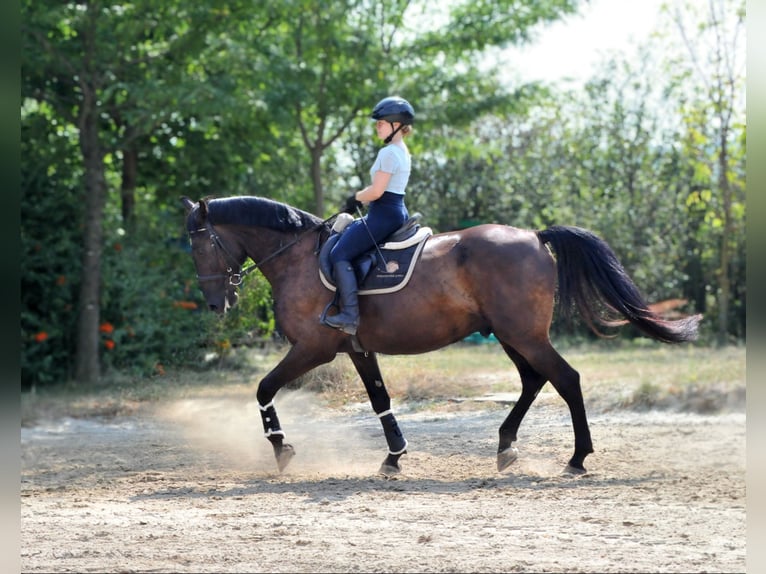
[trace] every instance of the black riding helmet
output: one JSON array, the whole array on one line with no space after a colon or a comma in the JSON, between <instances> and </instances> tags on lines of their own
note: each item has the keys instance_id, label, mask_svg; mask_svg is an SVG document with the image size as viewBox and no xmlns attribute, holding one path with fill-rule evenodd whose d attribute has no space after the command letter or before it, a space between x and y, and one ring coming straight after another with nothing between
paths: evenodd
<instances>
[{"instance_id":1,"label":"black riding helmet","mask_svg":"<svg viewBox=\"0 0 766 574\"><path fill-rule=\"evenodd\" d=\"M400 123L400 126L392 131L392 132L383 142L387 144L391 142L395 134L405 125L413 125L415 113L413 107L403 98L394 96L385 98L376 105L371 115L372 119L388 121L392 127L395 122Z\"/></svg>"},{"instance_id":2,"label":"black riding helmet","mask_svg":"<svg viewBox=\"0 0 766 574\"><path fill-rule=\"evenodd\" d=\"M371 115L372 119L389 121L391 123L398 122L406 125L410 125L414 123L415 113L413 107L403 98L394 96L385 98L375 106Z\"/></svg>"}]
</instances>

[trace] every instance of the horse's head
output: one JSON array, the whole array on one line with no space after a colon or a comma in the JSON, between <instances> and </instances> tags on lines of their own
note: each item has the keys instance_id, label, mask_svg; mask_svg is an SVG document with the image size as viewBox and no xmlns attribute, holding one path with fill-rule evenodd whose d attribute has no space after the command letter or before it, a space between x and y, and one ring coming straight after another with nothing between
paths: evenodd
<instances>
[{"instance_id":1,"label":"horse's head","mask_svg":"<svg viewBox=\"0 0 766 574\"><path fill-rule=\"evenodd\" d=\"M220 314L236 304L238 298L237 287L241 281L241 266L245 257L239 248L232 242L227 243L226 240L212 224L209 219L207 202L202 200L195 204L187 197L183 197L182 201L187 213L187 231L190 238L192 253L199 285L209 309Z\"/></svg>"}]
</instances>

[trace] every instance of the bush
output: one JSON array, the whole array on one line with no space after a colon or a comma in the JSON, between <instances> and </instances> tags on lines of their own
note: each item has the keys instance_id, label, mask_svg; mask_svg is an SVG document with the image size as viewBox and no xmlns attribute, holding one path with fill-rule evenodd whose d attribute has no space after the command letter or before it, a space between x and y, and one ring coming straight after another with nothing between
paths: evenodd
<instances>
[{"instance_id":1,"label":"bush","mask_svg":"<svg viewBox=\"0 0 766 574\"><path fill-rule=\"evenodd\" d=\"M21 172L21 302L20 316L21 344L20 368L22 388L38 384L49 384L64 381L68 378L75 346L76 312L81 259L83 203L79 189L82 170L71 154L76 151L76 137L56 133L57 127L48 121L46 109L42 108L28 116L22 126L21 153L25 159Z\"/></svg>"},{"instance_id":2,"label":"bush","mask_svg":"<svg viewBox=\"0 0 766 574\"><path fill-rule=\"evenodd\" d=\"M204 359L211 353L224 359L233 346L256 344L269 337L274 328L270 286L259 274L252 274L245 279L248 288L242 289L239 304L222 318L208 310L198 284L185 230L177 225L180 211L170 207L152 209L144 202L137 230L125 242L115 236L105 257L104 282L106 286L102 307L103 326L109 324L104 342L112 341L104 353L104 365L110 368L141 374L162 374L166 366L200 368L210 364Z\"/></svg>"}]
</instances>

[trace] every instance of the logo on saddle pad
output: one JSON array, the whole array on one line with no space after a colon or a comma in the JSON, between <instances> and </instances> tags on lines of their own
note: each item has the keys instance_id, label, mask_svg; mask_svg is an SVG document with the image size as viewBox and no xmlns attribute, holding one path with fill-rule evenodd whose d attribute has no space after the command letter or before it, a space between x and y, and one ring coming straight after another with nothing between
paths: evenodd
<instances>
[{"instance_id":1,"label":"logo on saddle pad","mask_svg":"<svg viewBox=\"0 0 766 574\"><path fill-rule=\"evenodd\" d=\"M385 266L386 268L386 273L390 274L394 273L399 270L399 265L397 261L391 260L393 261L388 261Z\"/></svg>"},{"instance_id":2,"label":"logo on saddle pad","mask_svg":"<svg viewBox=\"0 0 766 574\"><path fill-rule=\"evenodd\" d=\"M433 233L431 228L416 226L409 230L409 237L402 240L389 241L355 259L352 263L356 273L359 290L359 295L365 295L389 293L400 290L409 282L417 261L427 240ZM341 233L335 233L327 240L321 249L319 257L319 273L322 283L332 291L336 291L329 260L329 252L340 237ZM391 239L396 239L398 232Z\"/></svg>"}]
</instances>

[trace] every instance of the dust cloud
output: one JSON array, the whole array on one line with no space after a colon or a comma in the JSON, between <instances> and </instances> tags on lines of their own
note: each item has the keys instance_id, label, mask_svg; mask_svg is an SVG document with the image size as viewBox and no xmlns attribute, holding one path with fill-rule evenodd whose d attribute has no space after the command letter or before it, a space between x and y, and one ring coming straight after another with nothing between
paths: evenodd
<instances>
[{"instance_id":1,"label":"dust cloud","mask_svg":"<svg viewBox=\"0 0 766 574\"><path fill-rule=\"evenodd\" d=\"M295 445L296 455L285 472L329 475L366 476L385 456L385 442L382 431L372 410L366 415L352 418L333 415L327 407L317 401L316 395L300 390L283 390L277 396L275 404L281 425L286 434L285 442ZM254 396L249 400L232 396L209 398L190 398L174 402L157 411L157 416L176 426L183 434L189 447L199 451L201 456L215 453L222 463L234 468L260 473L277 473L272 446L264 437L258 403Z\"/></svg>"}]
</instances>

